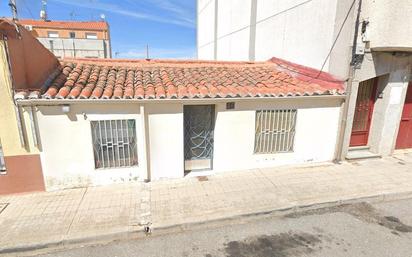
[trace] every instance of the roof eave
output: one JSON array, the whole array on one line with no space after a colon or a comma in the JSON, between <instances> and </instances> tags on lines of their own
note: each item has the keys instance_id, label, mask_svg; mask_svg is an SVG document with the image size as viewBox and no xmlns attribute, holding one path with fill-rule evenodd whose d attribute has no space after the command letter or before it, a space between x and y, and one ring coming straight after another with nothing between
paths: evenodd
<instances>
[{"instance_id":1,"label":"roof eave","mask_svg":"<svg viewBox=\"0 0 412 257\"><path fill-rule=\"evenodd\" d=\"M106 104L110 103L114 104L123 103L136 103L140 104L151 103L188 103L192 102L196 103L201 102L222 102L245 101L284 100L305 99L339 99L344 100L347 94L337 94L335 95L322 95L300 96L271 97L238 97L216 98L188 98L166 99L20 99L16 100L17 105L21 106L40 105L53 105L76 104L80 104L84 103L91 104Z\"/></svg>"}]
</instances>

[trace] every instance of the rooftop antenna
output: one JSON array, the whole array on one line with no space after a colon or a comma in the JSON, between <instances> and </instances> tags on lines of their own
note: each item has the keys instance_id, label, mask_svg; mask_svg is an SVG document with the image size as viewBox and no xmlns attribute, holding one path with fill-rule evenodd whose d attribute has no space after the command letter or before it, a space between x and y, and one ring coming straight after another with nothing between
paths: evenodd
<instances>
[{"instance_id":1,"label":"rooftop antenna","mask_svg":"<svg viewBox=\"0 0 412 257\"><path fill-rule=\"evenodd\" d=\"M146 59L149 59L149 46L147 43L146 48Z\"/></svg>"},{"instance_id":2,"label":"rooftop antenna","mask_svg":"<svg viewBox=\"0 0 412 257\"><path fill-rule=\"evenodd\" d=\"M43 0L41 1L42 3L42 7L40 13L40 19L44 20L42 21L47 21L47 0Z\"/></svg>"},{"instance_id":3,"label":"rooftop antenna","mask_svg":"<svg viewBox=\"0 0 412 257\"><path fill-rule=\"evenodd\" d=\"M71 20L76 20L74 18L76 15L74 10L72 10L69 14L71 18Z\"/></svg>"},{"instance_id":4,"label":"rooftop antenna","mask_svg":"<svg viewBox=\"0 0 412 257\"><path fill-rule=\"evenodd\" d=\"M14 0L9 0L9 5L11 9L13 20L18 20L18 16L17 11L16 1Z\"/></svg>"}]
</instances>

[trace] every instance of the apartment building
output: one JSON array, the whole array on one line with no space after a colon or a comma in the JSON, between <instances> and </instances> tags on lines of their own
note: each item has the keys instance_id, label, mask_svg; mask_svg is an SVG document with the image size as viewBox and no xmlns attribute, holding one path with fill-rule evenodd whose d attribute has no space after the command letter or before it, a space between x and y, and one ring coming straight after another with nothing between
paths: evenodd
<instances>
[{"instance_id":1,"label":"apartment building","mask_svg":"<svg viewBox=\"0 0 412 257\"><path fill-rule=\"evenodd\" d=\"M108 23L105 21L60 21L40 20L22 19L18 21L28 30L48 49L59 58L69 57L84 58L111 58L111 52L110 31Z\"/></svg>"},{"instance_id":2,"label":"apartment building","mask_svg":"<svg viewBox=\"0 0 412 257\"><path fill-rule=\"evenodd\" d=\"M388 0L375 1L371 0L299 0L278 1L274 0L233 0L229 1L217 0L197 0L197 53L199 59L260 61L267 60L274 56L330 73L346 81L346 91L348 95L342 109L340 139L337 145L337 153L344 158L352 158L375 157L389 155L396 149L412 148L412 91L410 82L411 78L412 55L412 6L409 0L392 1Z\"/></svg>"}]
</instances>

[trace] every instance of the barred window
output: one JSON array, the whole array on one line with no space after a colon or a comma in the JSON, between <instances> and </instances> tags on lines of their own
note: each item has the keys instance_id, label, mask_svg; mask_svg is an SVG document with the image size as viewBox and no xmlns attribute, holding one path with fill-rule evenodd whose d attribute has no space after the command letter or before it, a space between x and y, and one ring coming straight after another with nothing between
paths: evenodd
<instances>
[{"instance_id":1,"label":"barred window","mask_svg":"<svg viewBox=\"0 0 412 257\"><path fill-rule=\"evenodd\" d=\"M254 153L259 154L265 154L285 152L293 152L297 110L260 110L256 112L255 139L255 144Z\"/></svg>"},{"instance_id":2,"label":"barred window","mask_svg":"<svg viewBox=\"0 0 412 257\"><path fill-rule=\"evenodd\" d=\"M92 136L94 153L95 165L95 169L104 168L112 168L136 166L138 163L137 154L136 129L135 120L103 120L101 121L91 121Z\"/></svg>"},{"instance_id":3,"label":"barred window","mask_svg":"<svg viewBox=\"0 0 412 257\"><path fill-rule=\"evenodd\" d=\"M6 170L5 162L4 158L4 154L1 142L0 140L0 175L3 171L3 174Z\"/></svg>"}]
</instances>

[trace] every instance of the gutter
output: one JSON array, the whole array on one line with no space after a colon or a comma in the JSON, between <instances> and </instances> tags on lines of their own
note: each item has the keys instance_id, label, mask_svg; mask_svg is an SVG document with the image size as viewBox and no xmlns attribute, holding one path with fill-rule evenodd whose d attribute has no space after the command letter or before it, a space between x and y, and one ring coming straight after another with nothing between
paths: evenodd
<instances>
[{"instance_id":1,"label":"gutter","mask_svg":"<svg viewBox=\"0 0 412 257\"><path fill-rule=\"evenodd\" d=\"M344 95L327 95L305 96L297 96L275 97L242 97L220 98L195 98L173 99L21 99L16 101L18 106L25 106L38 105L47 106L71 104L80 104L84 103L91 104L124 103L146 104L157 103L187 103L210 102L216 102L220 103L225 102L231 102L235 101L240 102L246 102L260 100L258 101L271 100L280 100L284 101L289 100L312 99L310 100L331 99L345 99L347 95L343 94Z\"/></svg>"}]
</instances>

